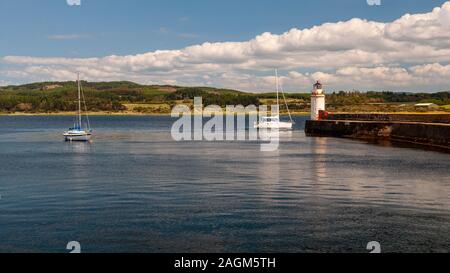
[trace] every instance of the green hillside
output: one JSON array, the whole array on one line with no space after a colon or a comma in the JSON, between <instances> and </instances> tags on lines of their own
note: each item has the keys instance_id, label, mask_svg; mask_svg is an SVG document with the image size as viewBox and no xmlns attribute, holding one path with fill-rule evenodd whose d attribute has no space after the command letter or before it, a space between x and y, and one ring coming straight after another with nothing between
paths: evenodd
<instances>
[{"instance_id":1,"label":"green hillside","mask_svg":"<svg viewBox=\"0 0 450 273\"><path fill-rule=\"evenodd\" d=\"M192 99L196 96L202 96L205 104L216 104L220 105L237 104L241 103L246 105L251 104L259 104L258 99L254 96L243 92L227 89L219 89L207 87L184 87L174 86L144 85L123 81L118 82L82 82L84 93L86 98L87 106L89 111L123 111L127 110L126 104L160 104L164 103L175 104L179 101ZM9 86L0 88L0 112L22 112L39 113L54 112L75 111L77 108L77 86L76 82L43 82L14 86Z\"/></svg>"},{"instance_id":2,"label":"green hillside","mask_svg":"<svg viewBox=\"0 0 450 273\"><path fill-rule=\"evenodd\" d=\"M164 85L143 85L127 81L105 82L82 82L89 112L95 112L121 113L128 114L136 113L143 114L169 114L174 105L181 103L192 106L194 97L202 97L204 105L219 105L223 107L227 105L272 105L276 103L276 93L252 93L233 90L208 87L188 87ZM13 86L0 87L0 113L6 114L17 113L60 113L77 111L77 82L70 81L68 82L44 82ZM426 111L430 109L417 109L413 104L421 102L429 102L438 105L438 109L432 110L450 111L450 92L428 93L376 92L347 92L341 91L327 94L327 107L330 111L353 112L401 112ZM289 108L295 113L304 113L309 111L309 105L310 97L309 93L290 93L286 95Z\"/></svg>"}]
</instances>

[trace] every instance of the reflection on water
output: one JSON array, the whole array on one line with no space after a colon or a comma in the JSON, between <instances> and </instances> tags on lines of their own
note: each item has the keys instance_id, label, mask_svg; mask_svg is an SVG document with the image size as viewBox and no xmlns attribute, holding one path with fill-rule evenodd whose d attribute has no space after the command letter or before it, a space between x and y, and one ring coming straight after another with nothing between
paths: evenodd
<instances>
[{"instance_id":1,"label":"reflection on water","mask_svg":"<svg viewBox=\"0 0 450 273\"><path fill-rule=\"evenodd\" d=\"M325 162L327 154L327 138L311 138L311 154L313 155L313 159L311 162L312 166L311 171L312 178L312 182L317 185L320 185L326 177L326 164Z\"/></svg>"},{"instance_id":2,"label":"reflection on water","mask_svg":"<svg viewBox=\"0 0 450 273\"><path fill-rule=\"evenodd\" d=\"M173 142L169 133L173 119L162 117L94 117L94 143L65 143L60 135L71 118L59 117L0 117L0 212L0 252L64 252L68 241L79 241L86 252L366 252L365 245L370 241L380 241L383 251L402 252L430 251L447 252L450 248L450 163L448 154L429 151L366 144L346 139L320 138L306 138L303 132L304 118L296 118L296 131L280 133L280 149L273 152L261 152L259 141Z\"/></svg>"},{"instance_id":3,"label":"reflection on water","mask_svg":"<svg viewBox=\"0 0 450 273\"><path fill-rule=\"evenodd\" d=\"M85 154L90 152L93 144L93 142L65 142L66 144L64 147L64 151L69 153L80 154Z\"/></svg>"}]
</instances>

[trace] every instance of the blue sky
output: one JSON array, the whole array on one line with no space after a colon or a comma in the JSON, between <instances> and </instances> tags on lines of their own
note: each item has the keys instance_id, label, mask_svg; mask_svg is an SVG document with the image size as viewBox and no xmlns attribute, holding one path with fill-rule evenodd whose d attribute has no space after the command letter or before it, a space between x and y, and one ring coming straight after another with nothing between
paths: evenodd
<instances>
[{"instance_id":1,"label":"blue sky","mask_svg":"<svg viewBox=\"0 0 450 273\"><path fill-rule=\"evenodd\" d=\"M2 41L0 45L0 55L72 56L87 57L117 54L132 54L160 49L175 49L208 41L244 41L264 32L281 33L293 28L306 28L324 23L350 19L356 17L385 22L393 20L406 13L414 13L430 11L434 7L442 5L445 1L415 0L382 0L382 6L368 6L365 0L281 0L164 0L82 0L82 6L68 6L65 0L0 0L0 34Z\"/></svg>"},{"instance_id":2,"label":"blue sky","mask_svg":"<svg viewBox=\"0 0 450 273\"><path fill-rule=\"evenodd\" d=\"M279 36L291 29L304 30L325 24L357 18L389 24L407 14L429 13L436 7L442 6L446 1L428 0L381 0L381 6L369 6L365 0L229 0L224 1L208 0L81 0L81 6L69 6L65 0L0 0L0 84L19 83L47 79L43 70L60 69L86 70L85 77L94 80L101 77L105 79L127 79L148 83L173 83L191 85L199 84L229 86L231 74L237 79L244 74L247 82L252 75L271 75L270 65L277 66L288 82L297 71L307 77L312 77L311 73L334 73L344 67L362 67L360 61L339 66L325 65L318 66L299 64L297 68L292 63L304 50L280 63L272 62L276 53L271 56L266 55L267 59L260 69L250 65L251 61L247 59L245 65L238 65L207 75L203 72L235 62L233 48L227 55L220 49L213 48L211 54L219 54L220 62L213 62L210 54L206 60L202 57L187 63L205 62L210 65L208 69L193 69L180 71L181 64L171 66L176 68L169 74L167 66L159 70L154 69L160 64L149 64L154 59L161 63L166 61L153 56L138 56L141 63L130 68L135 74L113 73L108 77L106 73L120 68L111 66L103 71L94 71L74 60L70 60L72 67L67 67L65 61L58 65L55 60L40 60L31 62L12 60L9 56L49 58L58 57L70 59L95 57L100 58L111 55L130 56L162 50L179 50L208 42L247 42L266 32ZM369 68L398 66L404 68L428 64L448 65L450 60L424 56L408 64L410 57L399 58L391 63L372 56L365 66ZM231 87L245 89L258 89L263 87L241 83ZM336 80L335 88L352 88L349 84ZM326 40L328 53L342 50L331 48L334 40ZM350 53L368 46L362 44L344 50ZM48 72L48 80L64 78L68 73L63 76ZM352 37L341 37L347 40L360 40L359 33ZM447 84L439 84L431 89L445 89ZM414 90L414 85L409 87L402 84L402 90ZM315 35L322 40L324 31L318 31ZM397 88L391 83L378 88ZM160 74L159 79L149 79L150 75ZM311 54L327 54L323 51L311 51ZM294 89L295 82L285 84L289 88ZM361 88L374 88L360 83ZM331 80L330 75L317 74ZM399 42L405 37L397 37L394 41ZM173 55L166 59L173 62ZM100 63L110 65L109 60ZM38 69L40 73L30 74ZM404 24L405 29L412 26ZM447 16L443 13L435 16ZM259 55L253 51L253 57ZM176 70L181 74L177 78Z\"/></svg>"}]
</instances>

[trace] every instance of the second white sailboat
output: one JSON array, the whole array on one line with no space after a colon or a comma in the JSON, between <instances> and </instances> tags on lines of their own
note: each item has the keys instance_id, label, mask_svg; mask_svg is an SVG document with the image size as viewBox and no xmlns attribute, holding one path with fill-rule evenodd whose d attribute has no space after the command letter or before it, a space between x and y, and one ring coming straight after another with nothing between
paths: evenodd
<instances>
[{"instance_id":1,"label":"second white sailboat","mask_svg":"<svg viewBox=\"0 0 450 273\"><path fill-rule=\"evenodd\" d=\"M294 123L291 116L287 103L284 93L283 89L280 87L278 77L278 72L279 71L275 70L276 78L277 103L277 112L276 114L272 113L272 116L262 117L260 121L254 123L254 128L259 129L288 129L286 130L292 129ZM280 121L279 108L280 108L279 99L279 93L281 88L282 93L285 104L289 115L290 121L288 122L284 122Z\"/></svg>"}]
</instances>

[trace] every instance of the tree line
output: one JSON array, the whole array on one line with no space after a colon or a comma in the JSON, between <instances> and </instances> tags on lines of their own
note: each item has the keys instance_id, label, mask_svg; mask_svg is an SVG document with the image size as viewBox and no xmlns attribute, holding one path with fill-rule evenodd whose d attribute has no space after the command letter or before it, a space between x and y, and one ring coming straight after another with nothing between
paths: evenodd
<instances>
[{"instance_id":1,"label":"tree line","mask_svg":"<svg viewBox=\"0 0 450 273\"><path fill-rule=\"evenodd\" d=\"M202 97L204 105L218 105L223 107L227 105L260 105L263 99L266 104L268 100L273 101L276 97L276 93L248 93L227 89L220 89L205 87L152 86L141 85L130 82L104 82L96 83L82 82L86 99L88 111L121 111L126 110L125 104L163 103L169 105L174 105L187 100L191 101L195 97ZM77 86L75 82L45 82L16 86L0 87L0 112L54 112L73 111L77 110ZM336 108L355 105L362 105L370 103L411 103L428 102L440 105L450 105L450 92L426 93L412 93L385 91L381 92L374 91L364 92L353 91L349 92L340 91L327 94L327 105ZM307 110L310 98L310 93L287 93L288 105L294 110ZM162 107L160 112L166 108Z\"/></svg>"}]
</instances>

